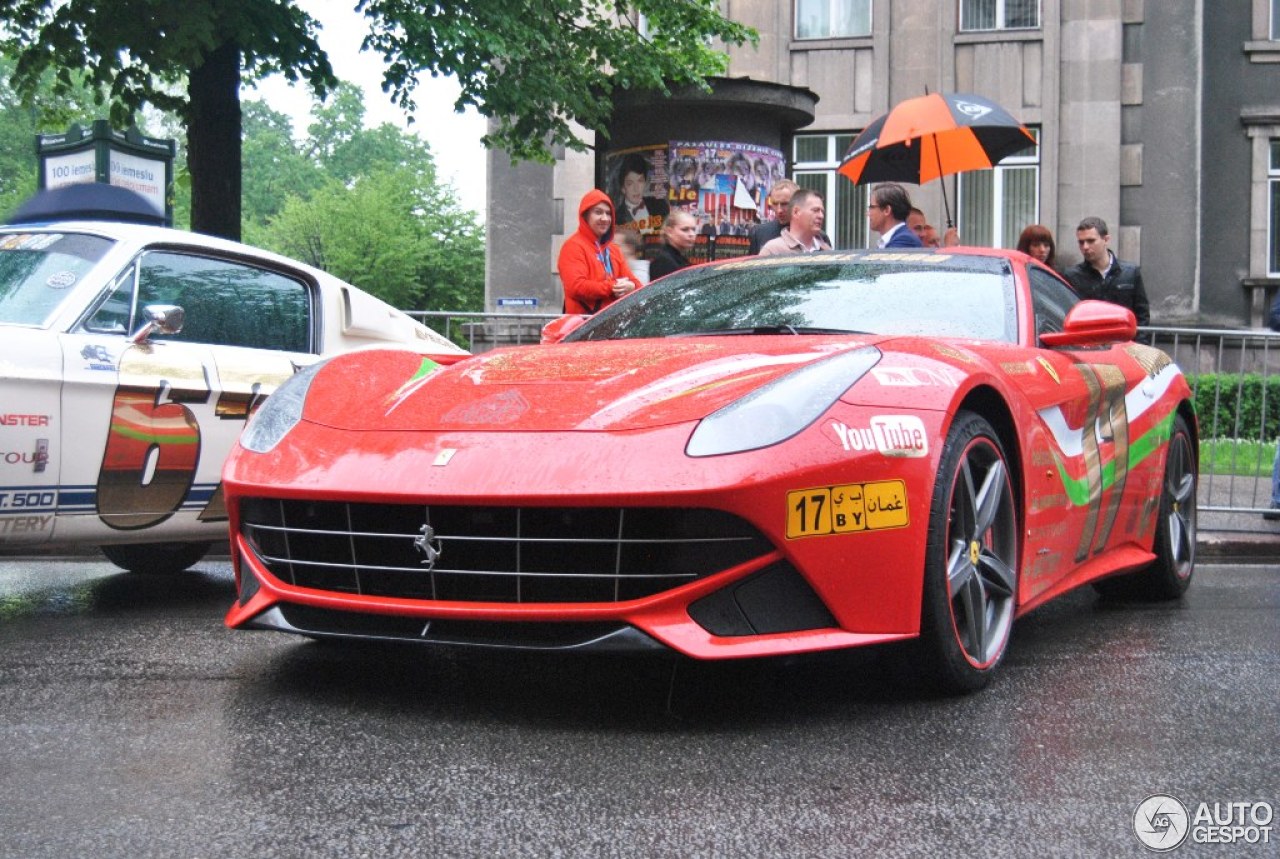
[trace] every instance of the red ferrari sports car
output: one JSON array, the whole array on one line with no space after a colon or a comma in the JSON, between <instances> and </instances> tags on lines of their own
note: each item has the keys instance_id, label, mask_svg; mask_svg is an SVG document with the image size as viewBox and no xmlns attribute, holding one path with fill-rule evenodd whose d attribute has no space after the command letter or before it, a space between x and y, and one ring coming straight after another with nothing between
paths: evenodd
<instances>
[{"instance_id":1,"label":"red ferrari sports car","mask_svg":"<svg viewBox=\"0 0 1280 859\"><path fill-rule=\"evenodd\" d=\"M1147 598L1177 598L1192 578L1195 545L1196 427L1187 383L1165 353L1134 341L1135 319L1125 307L1081 299L1054 273L1017 252L951 249L925 252L846 252L745 259L687 269L655 282L586 321L556 344L498 350L448 363L390 350L341 355L301 371L279 389L249 422L223 473L239 592L227 625L304 634L517 648L665 649L700 659L764 656L905 641L941 688L963 692L983 686L1005 655L1014 618L1083 583Z\"/></svg>"}]
</instances>

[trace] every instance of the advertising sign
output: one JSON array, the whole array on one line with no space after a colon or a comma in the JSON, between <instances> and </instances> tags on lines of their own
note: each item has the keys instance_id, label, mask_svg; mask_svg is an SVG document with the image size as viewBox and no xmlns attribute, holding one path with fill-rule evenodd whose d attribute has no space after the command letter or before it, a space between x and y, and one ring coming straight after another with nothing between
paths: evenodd
<instances>
[{"instance_id":1,"label":"advertising sign","mask_svg":"<svg viewBox=\"0 0 1280 859\"><path fill-rule=\"evenodd\" d=\"M95 152L91 148L80 151L48 156L44 161L44 188L55 189L79 183L95 181Z\"/></svg>"},{"instance_id":2,"label":"advertising sign","mask_svg":"<svg viewBox=\"0 0 1280 859\"><path fill-rule=\"evenodd\" d=\"M625 149L606 155L606 192L614 203L617 229L632 229L644 236L660 235L662 224L669 211L669 196L670 182L667 170L667 143Z\"/></svg>"},{"instance_id":3,"label":"advertising sign","mask_svg":"<svg viewBox=\"0 0 1280 859\"><path fill-rule=\"evenodd\" d=\"M699 239L689 258L695 261L745 254L751 229L763 219L772 216L767 201L772 184L785 175L785 154L779 150L759 145L726 141L670 141L666 143L633 147L608 153L605 158L606 192L614 202L617 229L629 229L641 234L646 250L661 243L661 226L666 216L673 208L689 212L699 222Z\"/></svg>"},{"instance_id":4,"label":"advertising sign","mask_svg":"<svg viewBox=\"0 0 1280 859\"><path fill-rule=\"evenodd\" d=\"M112 149L110 153L109 162L110 184L128 189L137 193L144 197L160 212L166 212L165 182L166 166L163 160L149 159Z\"/></svg>"}]
</instances>

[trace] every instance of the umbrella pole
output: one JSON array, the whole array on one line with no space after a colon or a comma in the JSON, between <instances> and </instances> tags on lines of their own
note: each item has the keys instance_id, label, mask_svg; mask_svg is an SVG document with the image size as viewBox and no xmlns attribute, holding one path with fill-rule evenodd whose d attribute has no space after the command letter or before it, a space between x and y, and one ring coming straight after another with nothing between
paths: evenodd
<instances>
[{"instance_id":1,"label":"umbrella pole","mask_svg":"<svg viewBox=\"0 0 1280 859\"><path fill-rule=\"evenodd\" d=\"M933 140L940 182L944 199L944 207L946 216L947 228L951 229L954 225L951 215L945 182L945 177L942 172L942 168L940 154L936 140L936 135L931 135Z\"/></svg>"}]
</instances>

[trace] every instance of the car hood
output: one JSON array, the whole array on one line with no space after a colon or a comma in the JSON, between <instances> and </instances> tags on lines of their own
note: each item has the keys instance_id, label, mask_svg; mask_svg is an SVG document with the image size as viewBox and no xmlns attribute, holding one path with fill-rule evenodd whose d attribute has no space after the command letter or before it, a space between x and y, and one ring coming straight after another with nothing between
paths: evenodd
<instances>
[{"instance_id":1,"label":"car hood","mask_svg":"<svg viewBox=\"0 0 1280 859\"><path fill-rule=\"evenodd\" d=\"M844 338L770 335L586 342L498 350L442 367L428 359L398 351L372 351L343 355L331 361L312 383L304 412L306 420L348 430L512 431L633 430L698 420L755 389L810 362L876 342L876 338Z\"/></svg>"}]
</instances>

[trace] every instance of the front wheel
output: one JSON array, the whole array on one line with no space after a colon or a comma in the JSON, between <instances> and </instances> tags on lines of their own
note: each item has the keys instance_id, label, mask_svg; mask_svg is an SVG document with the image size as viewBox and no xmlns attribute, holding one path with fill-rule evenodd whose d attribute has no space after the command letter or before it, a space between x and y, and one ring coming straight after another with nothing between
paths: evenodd
<instances>
[{"instance_id":1,"label":"front wheel","mask_svg":"<svg viewBox=\"0 0 1280 859\"><path fill-rule=\"evenodd\" d=\"M1018 550L1018 520L1012 479L1001 443L991 424L979 414L965 411L958 415L945 441L931 504L924 581L920 650L929 677L941 692L956 693L972 692L985 686L1004 656L1009 641L1016 605Z\"/></svg>"},{"instance_id":2,"label":"front wheel","mask_svg":"<svg viewBox=\"0 0 1280 859\"><path fill-rule=\"evenodd\" d=\"M195 543L168 543L105 545L100 547L107 559L117 566L132 572L153 574L174 573L184 571L201 560L213 546L210 542Z\"/></svg>"}]
</instances>

